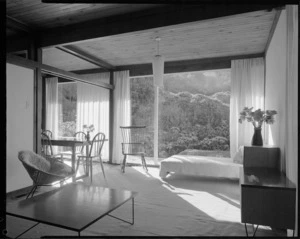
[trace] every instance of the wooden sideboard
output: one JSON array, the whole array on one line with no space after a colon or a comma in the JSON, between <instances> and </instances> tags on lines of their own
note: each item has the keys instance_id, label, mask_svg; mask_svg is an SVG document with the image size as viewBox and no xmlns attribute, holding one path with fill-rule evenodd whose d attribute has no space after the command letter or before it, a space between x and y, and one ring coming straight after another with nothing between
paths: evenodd
<instances>
[{"instance_id":1,"label":"wooden sideboard","mask_svg":"<svg viewBox=\"0 0 300 239\"><path fill-rule=\"evenodd\" d=\"M275 147L244 146L244 154L243 169L241 173L240 183L241 187L241 222L245 224L246 235L248 236L248 233L246 223L258 225L253 235L254 236L259 224L260 225L271 226L271 227L281 229L294 229L295 225L296 187L279 169L280 157L280 149Z\"/></svg>"}]
</instances>

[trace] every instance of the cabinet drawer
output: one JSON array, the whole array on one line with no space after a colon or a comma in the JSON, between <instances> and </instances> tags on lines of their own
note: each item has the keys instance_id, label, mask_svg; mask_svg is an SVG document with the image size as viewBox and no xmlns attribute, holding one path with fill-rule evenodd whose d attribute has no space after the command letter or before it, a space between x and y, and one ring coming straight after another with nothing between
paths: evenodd
<instances>
[{"instance_id":1,"label":"cabinet drawer","mask_svg":"<svg viewBox=\"0 0 300 239\"><path fill-rule=\"evenodd\" d=\"M242 185L241 190L241 219L242 223L249 223L261 225L265 225L277 228L284 229L294 229L295 225L295 190L291 189L272 188L262 187L251 187Z\"/></svg>"}]
</instances>

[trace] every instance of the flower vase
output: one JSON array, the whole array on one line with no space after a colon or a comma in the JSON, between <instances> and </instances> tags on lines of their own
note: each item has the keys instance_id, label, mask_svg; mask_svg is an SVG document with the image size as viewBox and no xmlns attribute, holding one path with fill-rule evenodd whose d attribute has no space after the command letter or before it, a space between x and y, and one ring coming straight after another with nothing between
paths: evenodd
<instances>
[{"instance_id":1,"label":"flower vase","mask_svg":"<svg viewBox=\"0 0 300 239\"><path fill-rule=\"evenodd\" d=\"M86 138L89 143L90 140L90 135L88 130L87 133Z\"/></svg>"},{"instance_id":2,"label":"flower vase","mask_svg":"<svg viewBox=\"0 0 300 239\"><path fill-rule=\"evenodd\" d=\"M255 146L261 146L263 145L263 141L261 132L261 128L254 128L254 134L252 138L252 145Z\"/></svg>"}]
</instances>

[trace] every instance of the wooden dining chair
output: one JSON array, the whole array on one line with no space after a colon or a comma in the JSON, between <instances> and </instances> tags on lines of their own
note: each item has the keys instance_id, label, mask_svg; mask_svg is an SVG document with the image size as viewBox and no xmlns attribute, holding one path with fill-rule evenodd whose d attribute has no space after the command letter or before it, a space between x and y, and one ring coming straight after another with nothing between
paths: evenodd
<instances>
[{"instance_id":1,"label":"wooden dining chair","mask_svg":"<svg viewBox=\"0 0 300 239\"><path fill-rule=\"evenodd\" d=\"M126 159L128 155L139 156L141 157L141 162L143 167L146 172L148 171L146 162L145 157L145 130L146 126L120 126L123 141L122 144L122 154L124 155L123 162L121 166L121 170L124 174L126 163Z\"/></svg>"},{"instance_id":2,"label":"wooden dining chair","mask_svg":"<svg viewBox=\"0 0 300 239\"><path fill-rule=\"evenodd\" d=\"M96 134L91 142L91 145L89 149L88 155L80 155L78 156L77 167L78 169L78 165L81 159L83 162L85 158L87 163L87 168L89 171L91 178L91 182L92 184L93 172L93 159L98 158L99 158L100 165L101 167L104 178L106 178L105 175L101 152L102 152L103 145L105 141L105 134L100 132ZM83 164L84 166L84 161Z\"/></svg>"},{"instance_id":3,"label":"wooden dining chair","mask_svg":"<svg viewBox=\"0 0 300 239\"><path fill-rule=\"evenodd\" d=\"M53 136L52 131L48 130L44 130L41 132L45 134L51 139L52 139L52 134Z\"/></svg>"},{"instance_id":4,"label":"wooden dining chair","mask_svg":"<svg viewBox=\"0 0 300 239\"><path fill-rule=\"evenodd\" d=\"M41 155L46 158L52 158L59 159L61 162L61 155L59 154L54 154L53 151L51 140L47 133L43 132L41 134Z\"/></svg>"},{"instance_id":5,"label":"wooden dining chair","mask_svg":"<svg viewBox=\"0 0 300 239\"><path fill-rule=\"evenodd\" d=\"M87 140L87 136L85 132L81 131L78 131L72 136L76 139L80 141L85 141ZM76 146L75 152L75 156L78 161L77 157L80 155L84 155L85 153L84 148L86 147L83 144L81 145ZM69 151L64 151L60 152L62 160L63 160L65 156L71 157L72 155L72 151L68 150ZM75 171L77 172L78 168L77 167Z\"/></svg>"}]
</instances>

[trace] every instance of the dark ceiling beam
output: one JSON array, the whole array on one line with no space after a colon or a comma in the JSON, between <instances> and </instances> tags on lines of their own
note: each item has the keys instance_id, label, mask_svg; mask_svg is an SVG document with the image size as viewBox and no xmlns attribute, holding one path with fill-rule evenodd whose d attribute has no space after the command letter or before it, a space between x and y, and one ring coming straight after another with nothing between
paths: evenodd
<instances>
[{"instance_id":1,"label":"dark ceiling beam","mask_svg":"<svg viewBox=\"0 0 300 239\"><path fill-rule=\"evenodd\" d=\"M115 68L114 66L108 63L103 60L88 53L75 46L69 45L65 45L63 46L57 46L56 48L67 53L68 53L81 59L89 62L102 68L109 70L114 70Z\"/></svg>"},{"instance_id":2,"label":"dark ceiling beam","mask_svg":"<svg viewBox=\"0 0 300 239\"><path fill-rule=\"evenodd\" d=\"M32 29L30 27L23 23L7 15L6 18L6 27L9 28L19 31L25 32L28 33L32 32Z\"/></svg>"},{"instance_id":3,"label":"dark ceiling beam","mask_svg":"<svg viewBox=\"0 0 300 239\"><path fill-rule=\"evenodd\" d=\"M161 27L197 21L222 17L249 12L264 10L271 10L274 8L280 7L283 5L273 4L204 4L202 5L172 5L145 10L133 13L114 16L66 26L47 30L39 32L39 47L47 47L73 43L101 37L151 29Z\"/></svg>"},{"instance_id":4,"label":"dark ceiling beam","mask_svg":"<svg viewBox=\"0 0 300 239\"><path fill-rule=\"evenodd\" d=\"M6 52L8 53L20 51L24 50L28 50L29 46L34 42L34 39L32 35L28 35L24 36L20 36L11 38L8 38L6 41Z\"/></svg>"},{"instance_id":5,"label":"dark ceiling beam","mask_svg":"<svg viewBox=\"0 0 300 239\"><path fill-rule=\"evenodd\" d=\"M164 67L164 74L187 72L208 70L225 69L231 67L231 60L244 59L255 58L260 57L264 57L264 53L256 53L258 54L241 55L224 57L210 58L189 60L175 61L169 62L165 62ZM130 77L145 76L153 74L152 67L152 63L147 64L127 65L120 66L116 66L116 71L126 70L130 70ZM106 71L99 69L87 69L89 70L84 70L72 71L75 73L80 75L85 74L101 73Z\"/></svg>"},{"instance_id":6,"label":"dark ceiling beam","mask_svg":"<svg viewBox=\"0 0 300 239\"><path fill-rule=\"evenodd\" d=\"M22 57L16 56L12 54L7 54L6 57L6 62L12 64L20 66L29 68L35 70L40 67L42 74L60 77L68 80L85 83L96 86L112 90L114 89L114 86L106 83L100 82L95 83L79 75L72 72L65 71L42 63L31 60L25 59Z\"/></svg>"}]
</instances>

